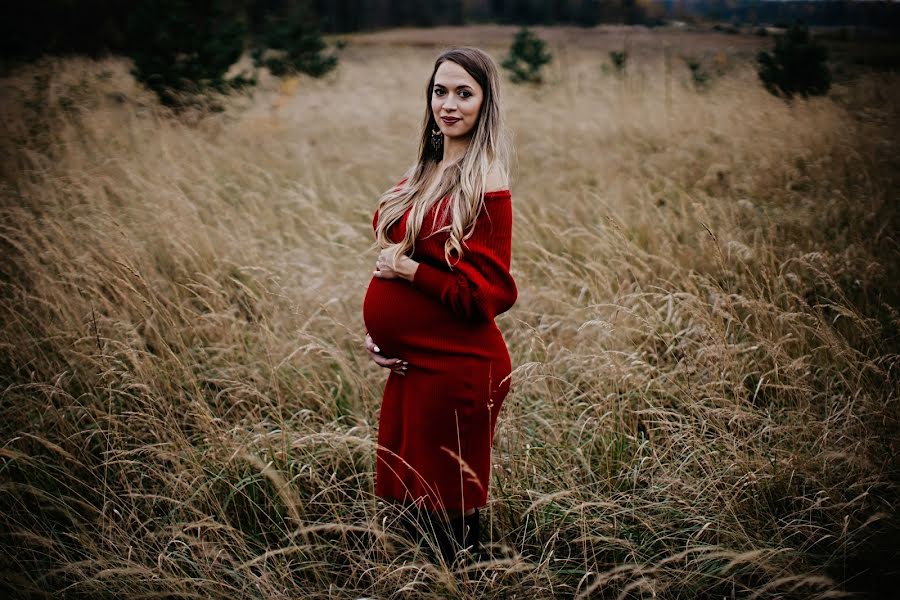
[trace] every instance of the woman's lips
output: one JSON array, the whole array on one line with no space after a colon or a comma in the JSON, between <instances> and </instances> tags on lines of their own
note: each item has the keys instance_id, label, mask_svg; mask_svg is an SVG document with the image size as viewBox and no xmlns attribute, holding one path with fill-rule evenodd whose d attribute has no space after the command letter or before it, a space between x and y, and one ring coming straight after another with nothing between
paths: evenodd
<instances>
[{"instance_id":1,"label":"woman's lips","mask_svg":"<svg viewBox=\"0 0 900 600\"><path fill-rule=\"evenodd\" d=\"M451 125L455 123L461 119L455 118L457 119L450 118L446 118L442 117L441 120L445 123L449 125Z\"/></svg>"}]
</instances>

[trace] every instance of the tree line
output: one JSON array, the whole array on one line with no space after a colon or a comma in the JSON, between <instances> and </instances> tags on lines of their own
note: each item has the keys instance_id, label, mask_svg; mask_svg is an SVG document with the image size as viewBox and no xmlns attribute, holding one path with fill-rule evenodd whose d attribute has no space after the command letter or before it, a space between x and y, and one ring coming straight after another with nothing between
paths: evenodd
<instances>
[{"instance_id":1,"label":"tree line","mask_svg":"<svg viewBox=\"0 0 900 600\"><path fill-rule=\"evenodd\" d=\"M167 19L167 13L185 12L185 4L199 4L203 12L213 3L224 17L241 23L249 39L260 33L272 15L281 15L300 10L306 11L323 33L340 33L403 26L423 27L488 22L523 25L546 24L570 24L592 26L603 23L658 25L669 19L690 20L696 16L735 23L787 25L799 19L810 25L848 25L897 28L900 24L900 2L832 0L771 2L759 0L431 0L151 0L122 1L118 0L8 0L0 4L0 47L3 57L29 59L45 54L82 54L127 53L136 41L129 38L129 25L136 17Z\"/></svg>"},{"instance_id":2,"label":"tree line","mask_svg":"<svg viewBox=\"0 0 900 600\"><path fill-rule=\"evenodd\" d=\"M713 20L730 22L736 24L787 26L799 21L812 26L850 26L883 29L900 29L900 3L884 0L782 0L778 1L752 0L666 0L667 14L677 17L699 16Z\"/></svg>"}]
</instances>

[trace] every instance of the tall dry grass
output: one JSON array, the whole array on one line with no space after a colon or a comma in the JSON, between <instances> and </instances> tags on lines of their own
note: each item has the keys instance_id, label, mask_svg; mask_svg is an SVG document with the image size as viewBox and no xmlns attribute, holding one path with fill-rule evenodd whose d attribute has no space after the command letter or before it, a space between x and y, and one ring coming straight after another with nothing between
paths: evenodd
<instances>
[{"instance_id":1,"label":"tall dry grass","mask_svg":"<svg viewBox=\"0 0 900 600\"><path fill-rule=\"evenodd\" d=\"M516 368L496 434L490 500L482 519L493 560L455 572L428 562L397 539L396 512L375 502L373 474L378 407L385 376L363 351L362 299L371 270L371 219L377 194L395 182L414 155L424 83L438 49L351 43L337 72L323 80L302 79L294 86L268 81L251 96L230 100L226 112L173 117L134 85L122 61L53 60L19 70L2 80L2 306L0 495L3 585L19 597L113 598L134 597L838 598L885 583L897 536L898 480L897 141L899 78L865 75L836 87L829 97L786 104L762 91L745 53L727 54L727 72L706 94L694 90L683 64L645 47L623 80L600 68L606 54L570 44L551 66L548 84L540 89L505 87L518 158L511 187L515 206L513 269L521 294L513 310L499 318Z\"/></svg>"}]
</instances>

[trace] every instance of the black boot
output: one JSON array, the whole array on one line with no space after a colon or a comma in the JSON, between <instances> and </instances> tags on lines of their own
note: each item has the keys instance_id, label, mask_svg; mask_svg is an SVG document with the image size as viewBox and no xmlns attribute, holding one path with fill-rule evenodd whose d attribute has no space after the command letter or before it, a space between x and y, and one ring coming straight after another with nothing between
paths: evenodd
<instances>
[{"instance_id":1,"label":"black boot","mask_svg":"<svg viewBox=\"0 0 900 600\"><path fill-rule=\"evenodd\" d=\"M454 525L458 525L455 519L449 519L438 511L430 513L430 531L433 535L440 555L448 565L452 564L456 549L454 546L456 542L452 532ZM429 557L436 562L436 557L433 552L429 552Z\"/></svg>"},{"instance_id":2,"label":"black boot","mask_svg":"<svg viewBox=\"0 0 900 600\"><path fill-rule=\"evenodd\" d=\"M401 525L406 536L410 541L414 542L417 537L417 529L416 525L417 521L415 517L412 513L404 511L396 518Z\"/></svg>"},{"instance_id":3,"label":"black boot","mask_svg":"<svg viewBox=\"0 0 900 600\"><path fill-rule=\"evenodd\" d=\"M481 534L479 508L476 507L473 514L464 517L464 532L463 547L470 551L472 559L477 562L482 559Z\"/></svg>"},{"instance_id":4,"label":"black boot","mask_svg":"<svg viewBox=\"0 0 900 600\"><path fill-rule=\"evenodd\" d=\"M480 537L480 527L479 510L475 507L475 512L470 515L449 519L435 515L433 521L434 530L441 554L448 565L455 566L459 560L467 562L471 559L478 560L481 554ZM465 552L458 554L461 549Z\"/></svg>"},{"instance_id":5,"label":"black boot","mask_svg":"<svg viewBox=\"0 0 900 600\"><path fill-rule=\"evenodd\" d=\"M425 537L429 528L429 520L425 511L411 504L403 507L402 512L399 514L398 519L406 536L412 545L420 548L424 545Z\"/></svg>"}]
</instances>

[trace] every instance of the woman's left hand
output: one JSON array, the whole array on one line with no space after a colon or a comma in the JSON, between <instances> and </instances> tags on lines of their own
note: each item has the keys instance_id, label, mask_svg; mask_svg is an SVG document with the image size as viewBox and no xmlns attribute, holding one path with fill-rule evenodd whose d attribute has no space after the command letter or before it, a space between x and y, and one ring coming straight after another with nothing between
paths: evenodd
<instances>
[{"instance_id":1,"label":"woman's left hand","mask_svg":"<svg viewBox=\"0 0 900 600\"><path fill-rule=\"evenodd\" d=\"M404 254L397 257L396 268L392 267L392 260L395 252L394 247L390 247L381 250L376 261L376 269L373 276L385 279L389 279L400 278L412 281L419 263L413 260Z\"/></svg>"}]
</instances>

